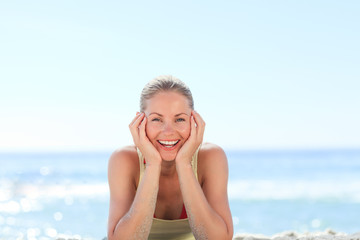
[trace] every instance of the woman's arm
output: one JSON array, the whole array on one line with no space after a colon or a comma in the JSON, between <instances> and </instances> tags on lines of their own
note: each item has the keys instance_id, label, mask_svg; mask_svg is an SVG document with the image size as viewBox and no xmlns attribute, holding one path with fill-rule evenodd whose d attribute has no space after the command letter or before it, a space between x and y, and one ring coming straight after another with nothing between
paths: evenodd
<instances>
[{"instance_id":1,"label":"woman's arm","mask_svg":"<svg viewBox=\"0 0 360 240\"><path fill-rule=\"evenodd\" d=\"M184 161L177 164L177 171L179 176L180 186L191 228L196 239L200 240L207 239L214 239L231 240L233 236L233 228L232 219L227 196L228 166L226 156L222 149L214 145L204 144L204 150L202 150L202 154L199 154L203 162L201 167L203 172L203 183L202 188L196 178L191 166Z\"/></svg>"},{"instance_id":2,"label":"woman's arm","mask_svg":"<svg viewBox=\"0 0 360 240\"><path fill-rule=\"evenodd\" d=\"M110 159L108 173L110 192L110 206L108 226L108 240L117 239L117 240L126 239L132 239L136 240L141 239L147 239L149 234L155 209L159 185L159 179L161 166L147 166L141 181L137 190L135 189L134 176L134 171L139 171L139 169L134 169L133 159L130 158L130 156L125 149L112 155Z\"/></svg>"},{"instance_id":3,"label":"woman's arm","mask_svg":"<svg viewBox=\"0 0 360 240\"><path fill-rule=\"evenodd\" d=\"M109 171L110 201L110 208L108 230L108 237L110 240L115 239L132 239L136 240L141 239L147 239L149 234L155 209L159 186L159 182L161 167L161 159L160 155L148 139L145 132L145 128L147 120L143 113L138 113L129 126L135 144L140 150L146 159L146 168L140 184L136 190L136 181L134 177L139 170L138 158L135 147L127 151L123 150L111 156L109 163Z\"/></svg>"},{"instance_id":4,"label":"woman's arm","mask_svg":"<svg viewBox=\"0 0 360 240\"><path fill-rule=\"evenodd\" d=\"M228 202L227 192L228 170L227 159L223 150L215 145L207 144L203 144L199 153L198 159L201 164L197 165L202 176L202 187L199 183L196 178L191 166L191 158L202 141L205 127L205 123L201 117L197 112L193 111L191 119L191 130L189 138L179 151L176 157L176 166L183 198L188 215L191 228L193 233L197 239L232 239L233 233L233 227L231 214Z\"/></svg>"}]
</instances>

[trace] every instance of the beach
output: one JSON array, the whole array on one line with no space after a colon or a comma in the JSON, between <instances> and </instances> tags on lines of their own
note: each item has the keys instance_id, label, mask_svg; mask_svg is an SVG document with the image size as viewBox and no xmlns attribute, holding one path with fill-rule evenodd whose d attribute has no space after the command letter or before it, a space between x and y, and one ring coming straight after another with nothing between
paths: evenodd
<instances>
[{"instance_id":1,"label":"beach","mask_svg":"<svg viewBox=\"0 0 360 240\"><path fill-rule=\"evenodd\" d=\"M359 239L360 226L359 214L360 210L360 151L227 151L230 169L228 191L234 226L234 239ZM75 153L34 153L20 154L14 153L0 154L0 240L23 239L103 239L106 235L109 199L107 179L107 163L110 153L79 152Z\"/></svg>"},{"instance_id":2,"label":"beach","mask_svg":"<svg viewBox=\"0 0 360 240\"><path fill-rule=\"evenodd\" d=\"M250 234L246 233L240 234L235 234L233 240L311 240L315 239L324 240L360 240L360 232L352 234L349 234L338 232L328 229L328 230L321 232L316 232L298 233L294 231L288 231L276 234L272 236L267 236L260 234Z\"/></svg>"},{"instance_id":3,"label":"beach","mask_svg":"<svg viewBox=\"0 0 360 240\"><path fill-rule=\"evenodd\" d=\"M316 239L321 240L360 240L360 232L352 234L348 234L334 231L330 229L325 230L327 231L320 232L316 232L298 233L294 231L288 231L276 234L272 236L267 236L260 234L243 233L239 233L234 235L233 240L312 240ZM60 234L55 240L87 240L77 236L69 236ZM105 236L102 240L106 240Z\"/></svg>"},{"instance_id":4,"label":"beach","mask_svg":"<svg viewBox=\"0 0 360 240\"><path fill-rule=\"evenodd\" d=\"M330 229L326 229L328 230L322 232L318 232L298 233L294 231L288 231L276 234L272 236L267 236L260 234L252 234L248 233L236 234L234 235L233 240L312 240L316 239L321 240L360 240L360 232L353 234L348 234L334 231ZM73 236L59 235L58 240L79 240L82 238L79 236ZM106 238L102 239L106 240Z\"/></svg>"}]
</instances>

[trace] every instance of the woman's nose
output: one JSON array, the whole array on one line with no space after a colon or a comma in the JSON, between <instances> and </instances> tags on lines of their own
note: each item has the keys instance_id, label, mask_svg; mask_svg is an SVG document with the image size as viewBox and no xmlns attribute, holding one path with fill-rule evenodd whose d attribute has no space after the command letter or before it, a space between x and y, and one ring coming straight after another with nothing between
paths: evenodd
<instances>
[{"instance_id":1,"label":"woman's nose","mask_svg":"<svg viewBox=\"0 0 360 240\"><path fill-rule=\"evenodd\" d=\"M166 124L166 121L163 125L163 132L166 133L170 133L174 132L174 128L172 124L172 123L167 122Z\"/></svg>"}]
</instances>

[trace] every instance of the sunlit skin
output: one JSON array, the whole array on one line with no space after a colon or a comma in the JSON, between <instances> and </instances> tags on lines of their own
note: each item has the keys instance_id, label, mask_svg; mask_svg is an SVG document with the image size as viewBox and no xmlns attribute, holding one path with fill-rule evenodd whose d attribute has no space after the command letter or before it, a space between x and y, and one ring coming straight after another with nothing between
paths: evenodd
<instances>
[{"instance_id":1,"label":"sunlit skin","mask_svg":"<svg viewBox=\"0 0 360 240\"><path fill-rule=\"evenodd\" d=\"M146 106L145 115L147 119L146 129L146 133L151 143L155 146L156 150L160 153L162 160L167 161L175 160L178 151L189 137L191 128L190 121L192 109L190 107L186 97L176 92L160 92L146 102ZM162 145L159 141L178 141L175 146L169 148Z\"/></svg>"},{"instance_id":2,"label":"sunlit skin","mask_svg":"<svg viewBox=\"0 0 360 240\"><path fill-rule=\"evenodd\" d=\"M138 112L129 125L134 144L114 152L109 161L109 184L111 194L108 229L108 239L147 239L152 225L154 213L158 219L171 220L179 219L183 206L185 206L191 231L196 239L216 240L221 239L228 240L232 239L233 232L232 219L227 197L227 190L228 168L225 152L219 147L210 143L202 143L205 127L205 123L201 116L190 107L188 99L183 95L173 91L160 91L146 101L144 112ZM146 162L146 166L140 181L139 160L137 149L141 152ZM197 173L195 174L192 168L191 161L198 148Z\"/></svg>"}]
</instances>

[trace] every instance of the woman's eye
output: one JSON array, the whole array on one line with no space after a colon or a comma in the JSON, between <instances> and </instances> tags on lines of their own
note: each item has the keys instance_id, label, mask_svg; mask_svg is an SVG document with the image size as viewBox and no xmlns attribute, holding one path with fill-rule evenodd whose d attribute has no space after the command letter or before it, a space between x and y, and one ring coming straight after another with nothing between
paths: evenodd
<instances>
[{"instance_id":1,"label":"woman's eye","mask_svg":"<svg viewBox=\"0 0 360 240\"><path fill-rule=\"evenodd\" d=\"M184 122L186 120L183 118L180 118L176 119L176 122Z\"/></svg>"},{"instance_id":2,"label":"woman's eye","mask_svg":"<svg viewBox=\"0 0 360 240\"><path fill-rule=\"evenodd\" d=\"M159 118L156 118L152 119L152 121L160 121L160 119Z\"/></svg>"}]
</instances>

